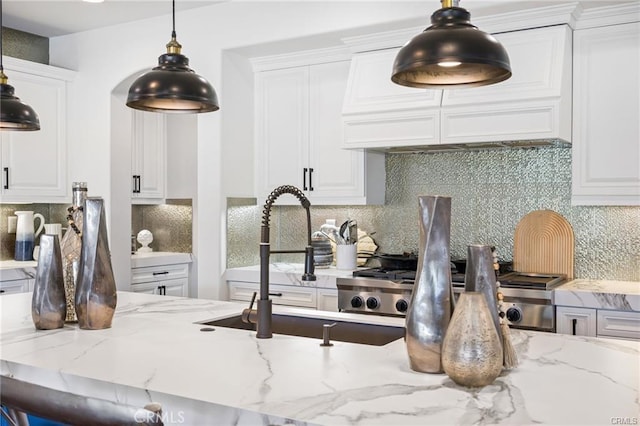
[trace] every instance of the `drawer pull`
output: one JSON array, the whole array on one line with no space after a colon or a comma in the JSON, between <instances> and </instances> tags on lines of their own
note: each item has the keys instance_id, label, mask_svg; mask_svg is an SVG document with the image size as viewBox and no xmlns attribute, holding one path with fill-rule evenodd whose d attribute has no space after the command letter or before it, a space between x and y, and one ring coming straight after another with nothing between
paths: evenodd
<instances>
[{"instance_id":1,"label":"drawer pull","mask_svg":"<svg viewBox=\"0 0 640 426\"><path fill-rule=\"evenodd\" d=\"M168 271L165 271L161 272L154 272L151 274L155 276L160 275L168 275L169 272Z\"/></svg>"},{"instance_id":2,"label":"drawer pull","mask_svg":"<svg viewBox=\"0 0 640 426\"><path fill-rule=\"evenodd\" d=\"M284 294L280 292L276 293L271 293L270 291L269 295L271 296L282 297L283 295Z\"/></svg>"},{"instance_id":3,"label":"drawer pull","mask_svg":"<svg viewBox=\"0 0 640 426\"><path fill-rule=\"evenodd\" d=\"M573 318L575 319L572 319L572 335L577 335L577 319Z\"/></svg>"}]
</instances>

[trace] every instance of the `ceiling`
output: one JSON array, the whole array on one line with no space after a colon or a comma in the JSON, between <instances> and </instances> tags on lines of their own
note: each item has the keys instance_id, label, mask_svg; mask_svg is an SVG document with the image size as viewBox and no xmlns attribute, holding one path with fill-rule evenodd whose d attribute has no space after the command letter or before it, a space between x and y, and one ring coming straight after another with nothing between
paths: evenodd
<instances>
[{"instance_id":1,"label":"ceiling","mask_svg":"<svg viewBox=\"0 0 640 426\"><path fill-rule=\"evenodd\" d=\"M3 8L3 26L45 37L52 37L165 15L171 15L171 0L106 0L102 3L92 3L81 0L2 0ZM549 5L570 1L564 0L462 0L460 6L473 10L474 17L500 12L525 9L529 6ZM271 1L269 0L180 0L175 3L176 11L182 11L228 1ZM585 8L624 3L635 2L640 0L581 0L581 4ZM419 0L425 4L425 18L439 6L439 0ZM323 1L327 2L343 0L280 0L300 2L305 1ZM363 0L344 0L345 1L365 1Z\"/></svg>"},{"instance_id":2,"label":"ceiling","mask_svg":"<svg viewBox=\"0 0 640 426\"><path fill-rule=\"evenodd\" d=\"M3 0L3 26L45 37L52 37L149 18L164 15L171 15L171 0L106 0L102 3L92 3L81 0ZM180 11L219 3L226 0L180 0L176 2L176 11Z\"/></svg>"}]
</instances>

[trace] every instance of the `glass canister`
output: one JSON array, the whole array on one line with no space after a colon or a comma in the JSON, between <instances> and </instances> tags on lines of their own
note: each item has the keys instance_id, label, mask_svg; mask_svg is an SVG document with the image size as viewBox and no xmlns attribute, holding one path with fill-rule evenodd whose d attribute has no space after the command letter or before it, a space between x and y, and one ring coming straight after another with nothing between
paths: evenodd
<instances>
[{"instance_id":1,"label":"glass canister","mask_svg":"<svg viewBox=\"0 0 640 426\"><path fill-rule=\"evenodd\" d=\"M79 264L82 242L83 214L83 204L87 197L87 186L86 182L73 182L72 187L72 206L67 209L68 212L67 219L69 225L61 241L62 262L64 279L65 294L67 306L66 322L77 322L77 318L75 310L75 290L77 282Z\"/></svg>"}]
</instances>

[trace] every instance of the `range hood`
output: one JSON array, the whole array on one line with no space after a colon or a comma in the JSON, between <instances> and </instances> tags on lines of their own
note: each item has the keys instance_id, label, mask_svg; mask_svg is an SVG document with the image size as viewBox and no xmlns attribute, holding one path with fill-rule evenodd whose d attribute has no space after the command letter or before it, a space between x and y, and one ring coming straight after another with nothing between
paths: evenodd
<instances>
[{"instance_id":1,"label":"range hood","mask_svg":"<svg viewBox=\"0 0 640 426\"><path fill-rule=\"evenodd\" d=\"M345 43L351 43L353 54L348 84L343 106L344 138L343 149L368 149L389 152L432 152L495 148L558 146L571 146L572 85L572 30L569 25L555 22L564 20L574 10L575 5L545 8L547 14L554 17L536 21L554 24L525 30L502 32L494 35L506 48L510 57L513 73L512 79L490 86L449 90L434 90L410 88L391 83L390 77L393 60L400 46L387 44L376 50L371 42L363 44L363 38L345 39ZM397 31L385 40L401 40ZM386 38L378 34L372 40L379 41Z\"/></svg>"}]
</instances>

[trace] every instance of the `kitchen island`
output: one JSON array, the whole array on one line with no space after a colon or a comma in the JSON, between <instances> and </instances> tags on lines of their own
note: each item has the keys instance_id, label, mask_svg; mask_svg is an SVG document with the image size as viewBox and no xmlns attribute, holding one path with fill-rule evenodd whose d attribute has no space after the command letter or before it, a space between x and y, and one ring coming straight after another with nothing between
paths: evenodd
<instances>
[{"instance_id":1,"label":"kitchen island","mask_svg":"<svg viewBox=\"0 0 640 426\"><path fill-rule=\"evenodd\" d=\"M2 320L0 328L1 374L52 388L141 407L151 400L162 403L166 424L210 425L241 424L282 424L286 423L386 425L425 424L637 424L639 415L640 342L511 330L521 363L517 369L505 372L490 385L481 389L468 389L456 385L444 374L422 374L410 370L403 339L381 346L373 346L336 342L330 347L321 347L317 339L278 335L270 339L256 339L255 332L217 327L212 331L203 331L202 321L236 315L247 305L238 303L119 292L113 328L89 332L70 325L58 330L36 331L31 320L31 293L5 295L0 300ZM403 325L403 319L321 312L276 306L274 310L298 315L321 316L391 325Z\"/></svg>"}]
</instances>

